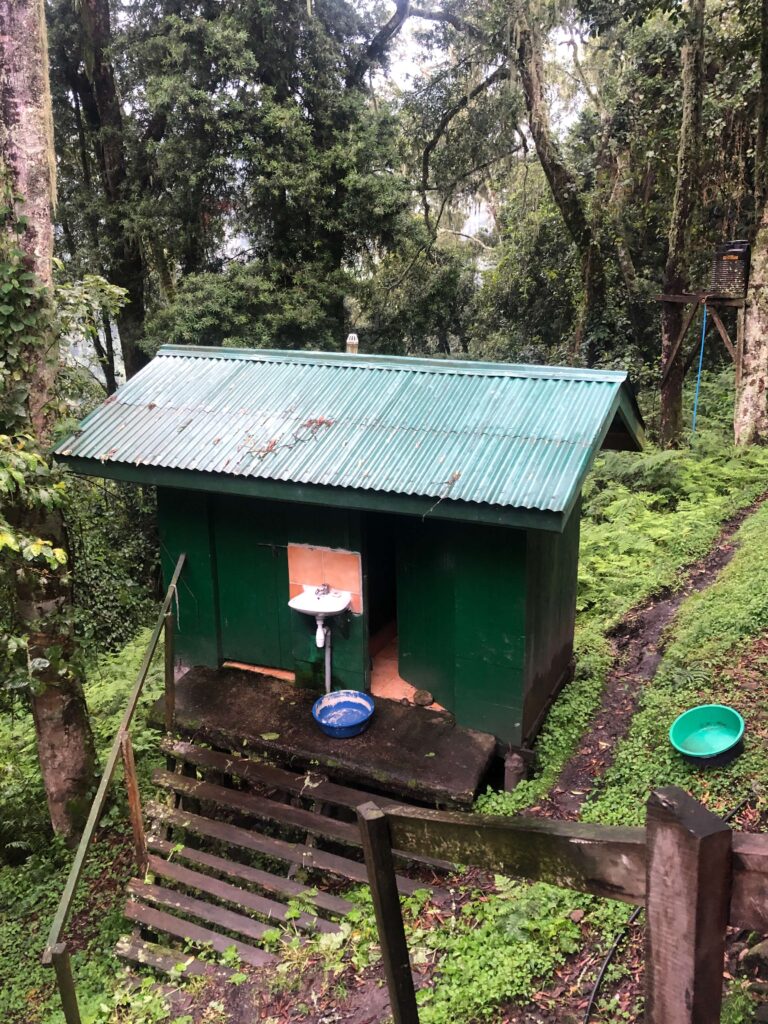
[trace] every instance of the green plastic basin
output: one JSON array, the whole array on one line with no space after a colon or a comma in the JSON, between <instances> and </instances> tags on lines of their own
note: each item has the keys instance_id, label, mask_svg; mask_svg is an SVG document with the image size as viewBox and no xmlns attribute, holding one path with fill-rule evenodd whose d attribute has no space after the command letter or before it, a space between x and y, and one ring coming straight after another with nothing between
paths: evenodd
<instances>
[{"instance_id":1,"label":"green plastic basin","mask_svg":"<svg viewBox=\"0 0 768 1024\"><path fill-rule=\"evenodd\" d=\"M743 717L733 708L717 704L709 704L695 707L681 714L673 723L669 731L670 742L677 751L690 758L711 758L728 751L742 740L744 729Z\"/></svg>"}]
</instances>

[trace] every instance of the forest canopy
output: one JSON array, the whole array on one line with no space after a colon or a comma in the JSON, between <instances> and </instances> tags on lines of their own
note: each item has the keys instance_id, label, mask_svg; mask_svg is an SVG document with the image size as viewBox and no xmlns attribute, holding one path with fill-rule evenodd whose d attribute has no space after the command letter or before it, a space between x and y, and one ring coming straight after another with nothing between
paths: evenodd
<instances>
[{"instance_id":1,"label":"forest canopy","mask_svg":"<svg viewBox=\"0 0 768 1024\"><path fill-rule=\"evenodd\" d=\"M69 274L98 273L128 291L117 324L126 370L133 373L162 342L338 349L352 329L365 347L382 351L629 366L641 385L659 381L661 290L707 289L714 245L731 238L754 238L762 209L766 109L764 4L742 0L624 4L473 1L426 5L315 0L109 1L50 0L48 7L59 191L57 246ZM728 355L717 341L705 358L717 365ZM666 331L678 334L680 309Z\"/></svg>"}]
</instances>

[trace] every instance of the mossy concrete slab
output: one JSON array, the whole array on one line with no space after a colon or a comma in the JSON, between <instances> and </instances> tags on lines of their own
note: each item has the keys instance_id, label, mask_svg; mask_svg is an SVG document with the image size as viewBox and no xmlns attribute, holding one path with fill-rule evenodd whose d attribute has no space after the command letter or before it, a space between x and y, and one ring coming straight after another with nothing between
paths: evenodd
<instances>
[{"instance_id":1,"label":"mossy concrete slab","mask_svg":"<svg viewBox=\"0 0 768 1024\"><path fill-rule=\"evenodd\" d=\"M176 728L181 733L223 748L262 755L294 769L318 768L336 780L415 801L449 807L469 807L484 779L495 751L495 738L489 734L456 726L451 715L374 697L375 712L368 730L359 736L343 740L326 737L312 718L311 709L317 695L286 682L231 668L213 669L199 666L188 671L176 684ZM158 702L152 715L162 722L162 701Z\"/></svg>"}]
</instances>

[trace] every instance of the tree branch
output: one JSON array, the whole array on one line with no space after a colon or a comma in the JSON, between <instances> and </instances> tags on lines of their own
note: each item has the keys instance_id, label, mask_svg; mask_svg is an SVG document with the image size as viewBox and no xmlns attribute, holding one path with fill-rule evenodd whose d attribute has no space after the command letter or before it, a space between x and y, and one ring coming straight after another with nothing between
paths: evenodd
<instances>
[{"instance_id":1,"label":"tree branch","mask_svg":"<svg viewBox=\"0 0 768 1024\"><path fill-rule=\"evenodd\" d=\"M464 232L457 231L445 228L438 228L439 233L448 234L467 239L471 241L487 251L493 251L495 247L488 245L479 239L477 236L468 234Z\"/></svg>"},{"instance_id":2,"label":"tree branch","mask_svg":"<svg viewBox=\"0 0 768 1024\"><path fill-rule=\"evenodd\" d=\"M410 15L421 19L448 24L457 30L465 33L479 40L486 40L487 38L481 29L474 24L452 13L441 11L431 11L420 8L411 8Z\"/></svg>"},{"instance_id":3,"label":"tree branch","mask_svg":"<svg viewBox=\"0 0 768 1024\"><path fill-rule=\"evenodd\" d=\"M429 190L429 176L431 156L451 121L479 95L486 91L493 85L498 82L509 78L509 68L503 65L494 70L491 74L462 97L453 107L446 111L440 120L432 137L425 146L422 156L422 170L421 191L425 223L430 233L434 235L436 228L432 228L430 222L429 203L427 194Z\"/></svg>"},{"instance_id":4,"label":"tree branch","mask_svg":"<svg viewBox=\"0 0 768 1024\"><path fill-rule=\"evenodd\" d=\"M346 79L347 88L358 87L371 67L382 60L389 42L399 31L411 12L410 0L395 0L396 9L392 16L378 31L368 45L364 53Z\"/></svg>"}]
</instances>

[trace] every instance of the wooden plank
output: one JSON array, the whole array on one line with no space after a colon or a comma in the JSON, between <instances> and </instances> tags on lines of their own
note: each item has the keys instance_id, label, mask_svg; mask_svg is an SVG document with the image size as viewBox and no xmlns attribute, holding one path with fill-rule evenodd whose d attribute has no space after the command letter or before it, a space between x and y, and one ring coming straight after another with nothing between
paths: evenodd
<instances>
[{"instance_id":1,"label":"wooden plank","mask_svg":"<svg viewBox=\"0 0 768 1024\"><path fill-rule=\"evenodd\" d=\"M71 963L66 943L56 943L51 952L51 958L55 973L64 1017L66 1024L81 1024L81 1019L71 967Z\"/></svg>"},{"instance_id":2,"label":"wooden plank","mask_svg":"<svg viewBox=\"0 0 768 1024\"><path fill-rule=\"evenodd\" d=\"M102 816L110 786L121 750L121 737L129 728L138 703L163 625L164 617L175 594L178 580L186 560L186 554L182 553L177 561L172 578L167 589L154 629L140 666L116 735L109 752L97 790L55 915L51 925L42 959L44 965L52 963L53 950L60 941L61 934L68 919L74 897L94 833Z\"/></svg>"},{"instance_id":3,"label":"wooden plank","mask_svg":"<svg viewBox=\"0 0 768 1024\"><path fill-rule=\"evenodd\" d=\"M289 908L285 905L205 874L198 872L172 861L167 861L155 855L149 855L148 868L157 876L205 894L223 902L235 904L239 907L257 914L271 922L277 921L283 923L289 921L296 927L303 930L315 930L328 933L339 932L339 926L310 913L303 913L294 918L289 915Z\"/></svg>"},{"instance_id":4,"label":"wooden plank","mask_svg":"<svg viewBox=\"0 0 768 1024\"><path fill-rule=\"evenodd\" d=\"M265 820L295 827L309 833L325 836L355 846L361 846L359 831L356 825L338 821L306 810L279 803L268 798L221 787L207 782L188 778L158 768L153 774L153 782L160 787L197 800L206 801Z\"/></svg>"},{"instance_id":5,"label":"wooden plank","mask_svg":"<svg viewBox=\"0 0 768 1024\"><path fill-rule=\"evenodd\" d=\"M247 916L176 890L138 879L131 879L128 883L127 890L129 895L145 903L194 917L208 924L234 932L258 942L276 926L258 921Z\"/></svg>"},{"instance_id":6,"label":"wooden plank","mask_svg":"<svg viewBox=\"0 0 768 1024\"><path fill-rule=\"evenodd\" d=\"M242 961L253 966L267 966L278 962L278 958L272 954L174 915L134 900L128 900L124 913L128 919L153 931L165 933L179 939L204 945L209 944L216 952L223 953L233 946Z\"/></svg>"},{"instance_id":7,"label":"wooden plank","mask_svg":"<svg viewBox=\"0 0 768 1024\"><path fill-rule=\"evenodd\" d=\"M253 830L243 828L188 812L152 803L147 808L148 814L159 822L183 829L198 835L219 840L230 845L246 849L311 870L324 871L340 876L351 882L367 883L367 872L364 864L341 856L280 839L266 836ZM420 889L430 888L422 883L398 875L398 888L401 893L410 895Z\"/></svg>"},{"instance_id":8,"label":"wooden plank","mask_svg":"<svg viewBox=\"0 0 768 1024\"><path fill-rule=\"evenodd\" d=\"M173 614L169 609L165 615L164 648L164 721L166 732L171 732L174 726L175 718L175 644L174 621Z\"/></svg>"},{"instance_id":9,"label":"wooden plank","mask_svg":"<svg viewBox=\"0 0 768 1024\"><path fill-rule=\"evenodd\" d=\"M768 837L764 834L751 834L734 832L732 836L733 865L732 888L729 923L735 927L764 932L768 931Z\"/></svg>"},{"instance_id":10,"label":"wooden plank","mask_svg":"<svg viewBox=\"0 0 768 1024\"><path fill-rule=\"evenodd\" d=\"M725 823L680 789L671 786L652 792L647 808L646 990L645 1015L646 1024L719 1024L722 996L722 978L731 883L731 830Z\"/></svg>"},{"instance_id":11,"label":"wooden plank","mask_svg":"<svg viewBox=\"0 0 768 1024\"><path fill-rule=\"evenodd\" d=\"M707 300L709 304L716 304L720 306L731 308L743 308L745 304L745 299L714 295L706 292L699 292L697 293L663 294L654 296L654 301L686 304Z\"/></svg>"},{"instance_id":12,"label":"wooden plank","mask_svg":"<svg viewBox=\"0 0 768 1024\"><path fill-rule=\"evenodd\" d=\"M372 799L379 807L399 806L401 802L328 781L324 776L309 772L302 774L293 773L272 765L257 762L252 759L219 752L188 742L176 740L169 737L162 742L162 748L165 753L203 768L210 768L245 780L255 785L267 786L308 799L325 802L355 811L362 802Z\"/></svg>"},{"instance_id":13,"label":"wooden plank","mask_svg":"<svg viewBox=\"0 0 768 1024\"><path fill-rule=\"evenodd\" d=\"M731 341L728 333L723 322L714 306L708 306L708 311L713 320L720 335L734 363L736 362L736 351Z\"/></svg>"},{"instance_id":14,"label":"wooden plank","mask_svg":"<svg viewBox=\"0 0 768 1024\"><path fill-rule=\"evenodd\" d=\"M653 300L660 302L665 302L682 304L699 303L701 296L697 293L681 293L677 294L663 294L655 295Z\"/></svg>"},{"instance_id":15,"label":"wooden plank","mask_svg":"<svg viewBox=\"0 0 768 1024\"><path fill-rule=\"evenodd\" d=\"M145 873L147 861L147 847L143 821L143 816L132 744L129 733L125 730L121 737L121 747L124 770L124 778L127 794L129 817L133 834L136 866L141 874Z\"/></svg>"},{"instance_id":16,"label":"wooden plank","mask_svg":"<svg viewBox=\"0 0 768 1024\"><path fill-rule=\"evenodd\" d=\"M358 808L358 818L373 901L382 956L394 1024L419 1024L419 1019L412 973L395 874L390 831L385 812L370 802Z\"/></svg>"},{"instance_id":17,"label":"wooden plank","mask_svg":"<svg viewBox=\"0 0 768 1024\"><path fill-rule=\"evenodd\" d=\"M143 940L133 936L121 936L116 945L115 952L118 957L127 962L151 968L161 973L172 974L178 978L180 965L184 965L181 977L216 977L226 981L234 972L231 968L204 961L177 950Z\"/></svg>"},{"instance_id":18,"label":"wooden plank","mask_svg":"<svg viewBox=\"0 0 768 1024\"><path fill-rule=\"evenodd\" d=\"M222 787L206 782L181 776L158 768L153 774L153 782L162 788L198 800L210 801L224 807L283 825L289 825L314 835L339 841L351 846L362 847L358 825L341 822L314 812L281 804L267 798ZM417 859L439 870L450 870L453 865L447 861L422 854L415 857L396 849L394 855L411 859Z\"/></svg>"},{"instance_id":19,"label":"wooden plank","mask_svg":"<svg viewBox=\"0 0 768 1024\"><path fill-rule=\"evenodd\" d=\"M671 352L663 369L660 385L663 387L673 367L684 339L696 315L699 305L700 300L696 299L691 309L687 314L682 327L676 339Z\"/></svg>"},{"instance_id":20,"label":"wooden plank","mask_svg":"<svg viewBox=\"0 0 768 1024\"><path fill-rule=\"evenodd\" d=\"M459 812L445 812L404 806L386 811L393 842L402 855L417 854L436 855L454 863L478 866L502 874L536 880L634 904L643 904L645 892L645 851L644 830L520 817L484 816Z\"/></svg>"},{"instance_id":21,"label":"wooden plank","mask_svg":"<svg viewBox=\"0 0 768 1024\"><path fill-rule=\"evenodd\" d=\"M148 841L149 849L167 858L172 855L176 858L206 867L220 874L255 885L262 889L293 899L302 899L307 902L312 902L319 909L342 916L355 909L355 904L338 896L313 889L287 878L200 850L186 846L180 849L169 841L150 837Z\"/></svg>"}]
</instances>

